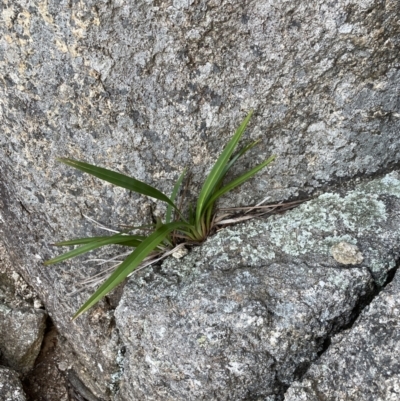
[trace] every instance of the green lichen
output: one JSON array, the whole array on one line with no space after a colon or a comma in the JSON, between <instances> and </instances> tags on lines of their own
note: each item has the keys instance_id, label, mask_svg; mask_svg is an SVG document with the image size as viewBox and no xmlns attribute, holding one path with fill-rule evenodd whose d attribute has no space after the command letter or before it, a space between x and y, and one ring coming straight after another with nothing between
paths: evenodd
<instances>
[{"instance_id":1,"label":"green lichen","mask_svg":"<svg viewBox=\"0 0 400 401\"><path fill-rule=\"evenodd\" d=\"M380 195L384 195L382 194L394 196L400 199L400 180L399 173L393 172L389 174L378 180L374 180L363 185L361 188L365 193L370 193Z\"/></svg>"},{"instance_id":2,"label":"green lichen","mask_svg":"<svg viewBox=\"0 0 400 401\"><path fill-rule=\"evenodd\" d=\"M355 238L350 235L335 235L339 222L349 230L359 234L372 229L377 235L381 230L378 224L384 222L387 218L386 208L384 203L378 199L378 194L365 192L365 188L359 191L353 191L343 198L338 194L327 193L314 200L308 202L282 216L275 216L264 222L253 222L249 224L227 229L222 231L204 245L203 256L214 258L215 263L228 262L231 258L232 251L239 251L240 257L252 266L264 261L269 261L275 259L277 250L292 256L302 255L311 252L327 255L331 246L340 241L345 241L356 244ZM256 246L247 244L245 240L251 238L264 237L268 233L269 247L257 244ZM321 240L315 233L329 233L330 235Z\"/></svg>"},{"instance_id":3,"label":"green lichen","mask_svg":"<svg viewBox=\"0 0 400 401\"><path fill-rule=\"evenodd\" d=\"M370 256L369 267L370 271L377 277L377 283L379 286L384 285L387 277L386 275L380 275L379 273L388 271L392 269L396 266L396 260L393 256L382 257L381 253L376 250L370 249L369 252Z\"/></svg>"},{"instance_id":4,"label":"green lichen","mask_svg":"<svg viewBox=\"0 0 400 401\"><path fill-rule=\"evenodd\" d=\"M250 244L247 244L241 248L241 256L246 260L251 263L248 264L252 266L258 265L262 261L269 261L274 259L276 255L270 248L259 246L254 246Z\"/></svg>"},{"instance_id":5,"label":"green lichen","mask_svg":"<svg viewBox=\"0 0 400 401\"><path fill-rule=\"evenodd\" d=\"M279 218L271 219L266 226L266 231L270 232L270 237L273 244L284 252L292 256L296 256L310 252L320 252L326 254L329 248L329 244L333 245L332 241L321 240L313 234L316 232L331 233L330 238L336 238L335 232L340 222L349 230L359 233L373 229L378 233L381 229L377 224L385 221L387 217L385 204L377 199L378 195L366 194L355 191L342 198L337 194L327 193L314 200L307 203Z\"/></svg>"},{"instance_id":6,"label":"green lichen","mask_svg":"<svg viewBox=\"0 0 400 401\"><path fill-rule=\"evenodd\" d=\"M208 342L207 339L207 337L203 335L202 337L201 335L201 337L197 339L197 344L198 342L199 347L206 347Z\"/></svg>"},{"instance_id":7,"label":"green lichen","mask_svg":"<svg viewBox=\"0 0 400 401\"><path fill-rule=\"evenodd\" d=\"M336 288L340 288L344 290L348 289L350 285L350 283L347 276L337 274L339 275L329 275L327 278L327 280L336 286Z\"/></svg>"}]
</instances>

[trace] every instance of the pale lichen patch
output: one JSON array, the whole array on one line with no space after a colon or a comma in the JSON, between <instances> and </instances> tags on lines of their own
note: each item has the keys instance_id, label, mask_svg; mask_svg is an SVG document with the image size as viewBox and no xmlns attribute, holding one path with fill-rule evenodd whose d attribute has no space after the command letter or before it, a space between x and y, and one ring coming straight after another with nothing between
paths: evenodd
<instances>
[{"instance_id":1,"label":"pale lichen patch","mask_svg":"<svg viewBox=\"0 0 400 401\"><path fill-rule=\"evenodd\" d=\"M60 39L56 39L55 42L57 48L63 53L68 53L68 47L64 41Z\"/></svg>"},{"instance_id":2,"label":"pale lichen patch","mask_svg":"<svg viewBox=\"0 0 400 401\"><path fill-rule=\"evenodd\" d=\"M345 265L356 265L362 263L364 258L358 247L356 245L345 242L339 242L331 247L330 251L334 259L338 262Z\"/></svg>"},{"instance_id":3,"label":"pale lichen patch","mask_svg":"<svg viewBox=\"0 0 400 401\"><path fill-rule=\"evenodd\" d=\"M400 199L400 178L398 172L393 172L388 174L381 179L372 181L366 184L362 188L362 190L369 193L373 193L377 195L385 194L394 196Z\"/></svg>"}]
</instances>

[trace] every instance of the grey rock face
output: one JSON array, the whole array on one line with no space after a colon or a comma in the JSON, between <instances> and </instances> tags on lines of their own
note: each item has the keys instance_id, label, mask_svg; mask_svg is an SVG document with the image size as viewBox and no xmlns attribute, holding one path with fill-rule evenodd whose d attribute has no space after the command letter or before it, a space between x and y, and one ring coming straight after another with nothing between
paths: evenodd
<instances>
[{"instance_id":1,"label":"grey rock face","mask_svg":"<svg viewBox=\"0 0 400 401\"><path fill-rule=\"evenodd\" d=\"M109 311L110 307L106 304L100 305L78 323L69 320L83 298L74 299L76 303L71 304L67 294L76 288L69 286L72 280L78 279L75 273L68 273L69 265L64 272L59 270L43 268L41 256L34 253L37 247L38 239L33 228L41 220L37 214L18 214L18 204L11 202L12 195L0 180L0 209L4 220L0 222L0 232L3 238L7 240L7 246L10 262L15 266L19 267L22 275L37 291L44 302L53 321L62 335L68 339L70 347L66 347L70 352L69 358L71 362L69 368L75 372L79 372L79 377L92 392L98 396L108 397L110 391L109 387L113 385L112 374L119 370L116 361L118 337L113 328L112 315ZM12 356L17 349L13 346L6 354ZM24 251L29 251L28 258L24 260ZM20 318L20 304L15 312ZM35 343L36 350L40 350L40 343ZM8 326L1 328L7 334ZM25 357L22 349L18 356ZM24 247L21 241L21 237L25 239ZM11 356L6 362L10 364ZM18 331L18 325L14 328ZM71 281L67 282L69 276ZM64 280L60 278L64 275Z\"/></svg>"},{"instance_id":2,"label":"grey rock face","mask_svg":"<svg viewBox=\"0 0 400 401\"><path fill-rule=\"evenodd\" d=\"M0 359L2 363L7 365L18 371L25 372L29 371L33 366L36 358L39 353L43 337L45 327L46 315L44 311L38 310L28 307L21 309L13 309L7 305L0 303L0 350L1 354Z\"/></svg>"},{"instance_id":3,"label":"grey rock face","mask_svg":"<svg viewBox=\"0 0 400 401\"><path fill-rule=\"evenodd\" d=\"M327 351L309 370L302 381L293 383L285 396L285 401L315 401L323 399L334 401L339 400L354 401L358 400L373 401L396 401L400 399L400 334L399 330L400 312L400 276L397 272L395 278L366 309L351 329L334 337L331 345Z\"/></svg>"},{"instance_id":4,"label":"grey rock face","mask_svg":"<svg viewBox=\"0 0 400 401\"><path fill-rule=\"evenodd\" d=\"M249 132L252 137L262 139L263 147L245 163L277 153L279 159L253 183L245 185L245 190L232 196L231 202L253 202L268 194L276 200L310 190L335 180L363 173L370 174L399 162L399 144L397 138L399 126L399 27L397 23L397 1L346 1L311 3L300 2L223 0L150 2L146 1L82 1L70 7L68 1L49 0L46 4L19 0L2 4L3 19L0 70L4 78L0 89L5 101L2 111L4 124L1 151L6 164L13 166L12 177L23 182L18 194L25 206L35 208L47 203L47 213L62 219L61 211L49 211L49 203L61 202L60 167L52 171L55 156L69 156L92 161L134 174L140 179L159 182L161 189L170 189L173 180L186 164L193 166L195 188L240 120L249 109L256 109L256 115ZM64 178L80 205L84 194L92 210L96 208L111 221L125 210L127 202L123 192L102 191L101 202L92 192L81 189L93 181L83 177L79 186ZM117 210L106 204L119 197Z\"/></svg>"},{"instance_id":5,"label":"grey rock face","mask_svg":"<svg viewBox=\"0 0 400 401\"><path fill-rule=\"evenodd\" d=\"M194 174L190 197L196 196L198 186L223 145L250 108L257 110L247 136L263 139L261 148L244 161L245 167L274 153L280 156L275 164L225 201L228 205L248 204L271 196L270 200L280 200L362 173L369 174L391 167L399 162L399 91L397 1L345 0L330 3L226 0L111 1L5 0L0 4L0 126L0 231L13 261L24 278L35 288L61 333L69 340L76 354L74 369L96 396L110 398L120 375L121 344L112 313L119 297L110 297L77 322L70 323L70 317L91 293L86 290L76 295L80 281L98 272L98 268L78 261L44 269L42 262L56 253L49 245L57 240L99 233L82 215L89 215L109 226L143 223L149 221L148 208L151 202L55 164L55 156L67 156L97 163L135 176L168 191L185 165L190 165ZM383 282L392 261L365 251L376 281ZM281 245L297 253L294 230L291 237ZM295 228L303 244L310 235L302 237L300 228ZM156 214L164 207L155 203Z\"/></svg>"},{"instance_id":6,"label":"grey rock face","mask_svg":"<svg viewBox=\"0 0 400 401\"><path fill-rule=\"evenodd\" d=\"M28 298L33 295L28 287L17 273L11 271L9 267L9 260L5 249L0 245L0 363L20 372L25 373L32 369L36 358L40 350L46 325L46 321L47 315L44 310L34 308L34 303L38 304L38 299L31 299L31 303L24 299L23 295Z\"/></svg>"},{"instance_id":7,"label":"grey rock face","mask_svg":"<svg viewBox=\"0 0 400 401\"><path fill-rule=\"evenodd\" d=\"M18 374L10 369L0 366L0 401L26 401L25 393L23 391L21 383L19 379Z\"/></svg>"},{"instance_id":8,"label":"grey rock face","mask_svg":"<svg viewBox=\"0 0 400 401\"><path fill-rule=\"evenodd\" d=\"M398 174L393 173L381 179L364 184L343 196L327 193L284 215L223 230L180 261L168 260L162 266L139 274L128 282L116 313L116 322L126 348L125 360L119 399L164 400L246 400L250 399L281 400L285 389L292 381L301 376L323 348L324 341L350 322L357 308L374 293L374 284L382 283L390 270L394 268L400 245L400 182ZM364 259L362 264L351 268L345 268L330 255L330 248L344 241L358 245Z\"/></svg>"},{"instance_id":9,"label":"grey rock face","mask_svg":"<svg viewBox=\"0 0 400 401\"><path fill-rule=\"evenodd\" d=\"M174 268L163 268L158 274L154 271L129 284L117 312L117 321L127 350L121 387L120 399L163 400L232 400L261 399L278 400L285 385L289 385L294 378L299 376L322 348L324 340L332 330L349 322L353 310L359 298L371 291L372 282L366 269L347 271L324 267L311 267L304 263L273 264L256 268L236 264L232 261L229 269L220 271L218 265L196 267L195 263L189 265L193 271L189 274L181 265Z\"/></svg>"}]
</instances>

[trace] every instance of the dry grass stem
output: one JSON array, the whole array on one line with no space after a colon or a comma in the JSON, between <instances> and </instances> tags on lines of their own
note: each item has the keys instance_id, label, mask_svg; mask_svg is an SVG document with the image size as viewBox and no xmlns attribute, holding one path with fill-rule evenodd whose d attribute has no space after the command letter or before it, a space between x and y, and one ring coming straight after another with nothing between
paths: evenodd
<instances>
[{"instance_id":1,"label":"dry grass stem","mask_svg":"<svg viewBox=\"0 0 400 401\"><path fill-rule=\"evenodd\" d=\"M81 286L81 288L69 294L70 297L82 291L87 288L92 287L96 287L102 283L106 279L106 275L111 272L115 270L120 264L124 260L122 260L117 263L111 266L92 276L88 279L79 282L79 286ZM181 243L170 250L157 257L157 255L150 256L144 259L143 263L137 269L130 273L127 277L129 277L133 274L168 257L180 249L185 247L186 243ZM118 257L124 257L130 254L130 252L128 252L107 260L99 259L102 262L97 265L99 266L109 262L115 261ZM91 262L97 259L90 259Z\"/></svg>"},{"instance_id":2,"label":"dry grass stem","mask_svg":"<svg viewBox=\"0 0 400 401\"><path fill-rule=\"evenodd\" d=\"M106 231L114 233L120 233L119 231L111 229L107 227L90 217L84 214L82 214L83 217L92 222L98 227Z\"/></svg>"},{"instance_id":3,"label":"dry grass stem","mask_svg":"<svg viewBox=\"0 0 400 401\"><path fill-rule=\"evenodd\" d=\"M280 203L262 206L261 205L265 200L261 202L256 206L244 207L224 208L218 209L225 211L235 211L240 213L233 214L231 213L226 213L221 215L214 218L213 222L214 226L221 226L229 225L260 217L269 214L273 214L280 213L287 210L291 209L308 200L309 199L299 200L285 203L281 202ZM248 213L262 210L262 213L254 213L248 216ZM245 212L241 216L240 212ZM217 229L220 230L220 227Z\"/></svg>"}]
</instances>

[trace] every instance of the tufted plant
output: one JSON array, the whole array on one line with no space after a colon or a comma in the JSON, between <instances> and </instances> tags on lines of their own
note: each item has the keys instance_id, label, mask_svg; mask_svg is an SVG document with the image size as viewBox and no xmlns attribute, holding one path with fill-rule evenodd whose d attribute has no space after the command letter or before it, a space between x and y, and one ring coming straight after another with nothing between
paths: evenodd
<instances>
[{"instance_id":1,"label":"tufted plant","mask_svg":"<svg viewBox=\"0 0 400 401\"><path fill-rule=\"evenodd\" d=\"M180 244L197 244L203 242L215 227L215 206L218 199L225 194L248 180L274 160L276 156L271 156L266 160L228 183L224 185L224 179L227 173L240 157L256 145L259 141L254 141L246 145L234 154L236 148L252 115L250 111L220 155L207 177L201 189L194 208L190 207L187 215L177 206L176 202L186 171L181 174L174 186L171 196L169 197L152 186L128 176L103 168L86 163L66 158L60 158L59 161L117 186L166 202L167 206L164 222L160 219L155 223L149 226L138 227L136 231L141 229L145 234L131 234L132 229L126 232L120 232L111 236L80 238L56 243L55 246L79 246L72 250L45 262L46 265L57 263L107 245L116 244L132 248L132 252L124 260L77 311L73 317L74 319L86 311L112 290L146 260L158 259L164 255L170 254L173 249Z\"/></svg>"}]
</instances>

